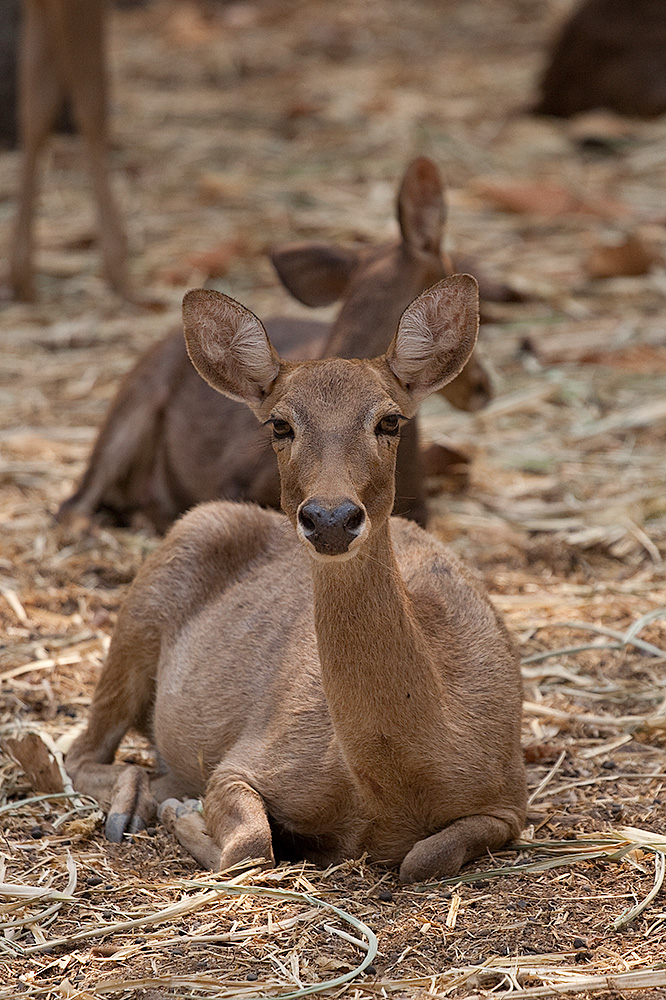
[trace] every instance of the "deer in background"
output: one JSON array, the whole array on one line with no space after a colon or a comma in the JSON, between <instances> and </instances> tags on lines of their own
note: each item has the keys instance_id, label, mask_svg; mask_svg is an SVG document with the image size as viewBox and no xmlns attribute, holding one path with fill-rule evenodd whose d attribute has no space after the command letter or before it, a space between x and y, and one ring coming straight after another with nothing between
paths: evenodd
<instances>
[{"instance_id":1,"label":"deer in background","mask_svg":"<svg viewBox=\"0 0 666 1000\"><path fill-rule=\"evenodd\" d=\"M107 79L105 59L104 32L107 5L105 0L23 0L23 20L19 57L19 128L23 153L16 225L9 274L10 285L15 298L29 302L34 298L33 277L33 224L37 191L38 160L48 137L54 128L65 99L69 100L76 125L83 139L98 211L100 244L107 278L115 291L125 298L133 298L126 266L127 250L124 229L109 182L107 162Z\"/></svg>"},{"instance_id":2,"label":"deer in background","mask_svg":"<svg viewBox=\"0 0 666 1000\"><path fill-rule=\"evenodd\" d=\"M258 319L236 301L209 289L189 292L183 303L185 335L194 366L215 389L246 405L271 431L279 468L284 515L252 505L217 502L201 505L180 519L140 571L121 611L85 730L65 759L76 790L96 797L108 812L106 835L115 841L153 821L157 802L161 819L202 867L219 870L252 859L298 856L324 866L367 852L371 860L398 867L403 882L455 874L464 863L518 836L525 818L526 785L520 744L521 682L518 661L505 627L479 584L435 539L413 523L392 516L397 448L402 428L424 398L458 375L474 347L478 323L476 281L458 274L434 285L404 311L387 352L371 360L281 360ZM112 763L119 741L131 726L154 739L164 769L151 783L142 767ZM188 799L204 795L203 814Z\"/></svg>"},{"instance_id":3,"label":"deer in background","mask_svg":"<svg viewBox=\"0 0 666 1000\"><path fill-rule=\"evenodd\" d=\"M118 525L147 525L163 533L175 518L196 503L218 498L250 501L279 508L279 480L267 430L256 425L246 408L221 397L200 379L188 359L180 329L152 347L126 376L109 410L79 487L62 505L57 518L66 523L84 522L100 513ZM308 306L321 306L344 300L339 314L331 328L322 323L293 320L270 320L266 327L277 348L287 358L340 357L373 357L386 349L402 311L419 293L454 270L442 250L446 213L441 176L431 160L419 157L409 164L397 195L401 240L386 245L343 248L307 242L274 251L271 258L282 282L295 297ZM396 511L425 525L427 516L424 479L416 418L404 430L398 454ZM489 377L474 355L459 376L441 390L456 408L472 411L483 407L491 396Z\"/></svg>"}]
</instances>

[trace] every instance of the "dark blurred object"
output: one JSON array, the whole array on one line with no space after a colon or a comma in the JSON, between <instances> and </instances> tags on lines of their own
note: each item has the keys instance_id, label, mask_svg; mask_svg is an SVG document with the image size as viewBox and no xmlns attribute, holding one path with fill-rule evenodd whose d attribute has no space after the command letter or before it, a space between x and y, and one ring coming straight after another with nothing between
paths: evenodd
<instances>
[{"instance_id":1,"label":"dark blurred object","mask_svg":"<svg viewBox=\"0 0 666 1000\"><path fill-rule=\"evenodd\" d=\"M666 112L666 0L585 0L565 24L553 46L550 60L540 84L541 98L534 109L535 113L567 117L598 108L607 108L627 116L652 117Z\"/></svg>"},{"instance_id":2,"label":"dark blurred object","mask_svg":"<svg viewBox=\"0 0 666 1000\"><path fill-rule=\"evenodd\" d=\"M17 144L16 97L17 84L16 77L18 36L20 19L20 0L2 0L2 9L0 15L0 148L13 149Z\"/></svg>"}]
</instances>

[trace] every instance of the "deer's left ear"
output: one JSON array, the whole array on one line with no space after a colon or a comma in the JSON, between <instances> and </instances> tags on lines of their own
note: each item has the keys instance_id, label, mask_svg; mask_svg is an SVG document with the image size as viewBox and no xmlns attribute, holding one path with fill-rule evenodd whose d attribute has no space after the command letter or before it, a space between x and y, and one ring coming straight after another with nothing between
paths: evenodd
<instances>
[{"instance_id":1,"label":"deer's left ear","mask_svg":"<svg viewBox=\"0 0 666 1000\"><path fill-rule=\"evenodd\" d=\"M401 317L397 332L385 356L390 370L410 396L415 411L421 401L453 379L462 369L471 355L477 338L479 314L477 281L471 275L461 274L444 279L428 289L409 305Z\"/></svg>"},{"instance_id":2,"label":"deer's left ear","mask_svg":"<svg viewBox=\"0 0 666 1000\"><path fill-rule=\"evenodd\" d=\"M325 306L337 301L345 295L351 280L363 257L362 251L354 248L342 248L314 242L300 242L270 251L270 258L283 285L296 299L310 307Z\"/></svg>"},{"instance_id":3,"label":"deer's left ear","mask_svg":"<svg viewBox=\"0 0 666 1000\"><path fill-rule=\"evenodd\" d=\"M218 391L236 400L244 402L256 412L268 395L279 373L281 360L270 342L263 326L254 314L232 298L213 290L195 289L186 294L183 301L183 320L187 348L194 366L208 383Z\"/></svg>"}]
</instances>

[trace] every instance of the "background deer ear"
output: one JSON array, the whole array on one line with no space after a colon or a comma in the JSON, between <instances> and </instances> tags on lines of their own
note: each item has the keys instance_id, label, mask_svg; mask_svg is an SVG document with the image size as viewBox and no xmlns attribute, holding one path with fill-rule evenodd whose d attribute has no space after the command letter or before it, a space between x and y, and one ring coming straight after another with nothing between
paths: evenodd
<instances>
[{"instance_id":1,"label":"background deer ear","mask_svg":"<svg viewBox=\"0 0 666 1000\"><path fill-rule=\"evenodd\" d=\"M270 343L263 325L253 313L231 298L214 290L196 289L186 293L183 302L183 317L185 336L188 352L195 367L205 380L218 391L255 409L265 400L279 372L280 358Z\"/></svg>"},{"instance_id":2,"label":"background deer ear","mask_svg":"<svg viewBox=\"0 0 666 1000\"><path fill-rule=\"evenodd\" d=\"M410 394L415 409L423 399L449 382L462 370L470 356L476 341L479 317L477 281L470 275L462 274L444 279L428 289L409 305L401 317L397 332L386 354L386 360L393 374Z\"/></svg>"},{"instance_id":3,"label":"background deer ear","mask_svg":"<svg viewBox=\"0 0 666 1000\"><path fill-rule=\"evenodd\" d=\"M282 283L291 294L305 305L315 307L328 305L343 297L346 292L349 282L360 261L360 250L339 248L317 243L299 243L271 251L270 258Z\"/></svg>"},{"instance_id":4,"label":"background deer ear","mask_svg":"<svg viewBox=\"0 0 666 1000\"><path fill-rule=\"evenodd\" d=\"M427 157L418 157L409 164L402 181L398 196L398 218L404 241L413 248L439 254L446 220L446 206L444 200L442 179L436 165Z\"/></svg>"}]
</instances>

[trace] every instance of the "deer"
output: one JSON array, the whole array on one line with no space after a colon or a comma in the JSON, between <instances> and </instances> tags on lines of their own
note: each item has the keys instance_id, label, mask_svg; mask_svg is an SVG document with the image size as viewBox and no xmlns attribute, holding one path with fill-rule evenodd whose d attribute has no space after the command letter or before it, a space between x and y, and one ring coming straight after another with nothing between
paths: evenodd
<instances>
[{"instance_id":1,"label":"deer","mask_svg":"<svg viewBox=\"0 0 666 1000\"><path fill-rule=\"evenodd\" d=\"M100 244L107 277L112 288L125 299L134 300L127 268L127 249L125 231L110 185L107 161L107 73L105 55L106 0L23 0L23 20L19 53L18 92L18 116L22 153L18 207L9 271L9 281L13 296L22 301L34 301L33 264L33 225L37 192L38 162L49 135L54 130L65 99L70 102L75 124L83 139L97 207Z\"/></svg>"},{"instance_id":2,"label":"deer","mask_svg":"<svg viewBox=\"0 0 666 1000\"><path fill-rule=\"evenodd\" d=\"M124 379L106 416L79 486L61 505L56 518L63 524L84 526L97 517L120 526L147 527L162 534L177 517L196 503L216 499L246 500L279 508L279 480L267 430L256 425L246 408L217 394L199 378L186 353L182 330L178 329L150 349ZM424 289L453 271L451 260L442 250L446 218L443 182L435 163L422 156L408 164L396 200L401 239L387 244L341 247L307 241L275 249L270 256L282 284L301 302L313 308L344 300L333 326L314 321L276 318L265 325L278 350L289 358L374 356L387 348L402 310ZM417 419L404 429L398 457L396 512L426 525L427 511ZM492 395L489 376L475 354L457 377L441 391L456 408L473 412L486 405Z\"/></svg>"},{"instance_id":3,"label":"deer","mask_svg":"<svg viewBox=\"0 0 666 1000\"><path fill-rule=\"evenodd\" d=\"M481 584L437 539L411 521L393 516L397 443L422 400L458 375L472 351L478 328L478 290L473 276L455 275L437 282L404 310L387 351L374 359L281 359L259 319L239 302L214 290L192 289L183 301L184 332L193 365L214 389L244 404L270 431L279 469L283 513L224 500L201 504L181 518L143 564L124 602L91 707L87 728L74 742L65 760L75 788L97 799L107 813L106 836L117 843L158 818L202 868L211 870L296 856L324 866L366 854L371 861L396 869L404 883L455 875L463 864L518 837L525 819L526 783L520 744L522 695L519 665L509 633ZM151 779L139 765L114 762L115 750L130 727L151 736L162 767Z\"/></svg>"}]
</instances>

